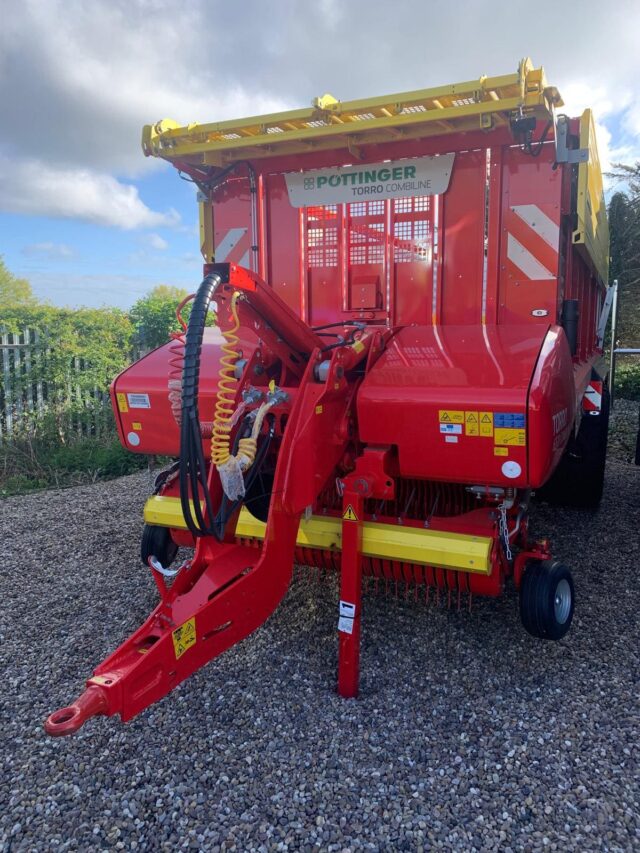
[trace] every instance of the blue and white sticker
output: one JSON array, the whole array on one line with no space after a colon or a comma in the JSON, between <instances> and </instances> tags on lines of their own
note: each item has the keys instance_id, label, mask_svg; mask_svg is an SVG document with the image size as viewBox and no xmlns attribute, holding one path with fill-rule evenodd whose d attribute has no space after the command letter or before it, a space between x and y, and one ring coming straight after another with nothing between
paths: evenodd
<instances>
[{"instance_id":1,"label":"blue and white sticker","mask_svg":"<svg viewBox=\"0 0 640 853\"><path fill-rule=\"evenodd\" d=\"M353 633L354 620L356 613L356 604L340 600L339 605L339 614L338 631L349 635Z\"/></svg>"},{"instance_id":2,"label":"blue and white sticker","mask_svg":"<svg viewBox=\"0 0 640 853\"><path fill-rule=\"evenodd\" d=\"M494 415L494 428L525 428L525 417L524 413L508 413L496 412Z\"/></svg>"},{"instance_id":3,"label":"blue and white sticker","mask_svg":"<svg viewBox=\"0 0 640 853\"><path fill-rule=\"evenodd\" d=\"M149 409L151 408L149 395L146 393L128 393L127 396L128 404L130 408L136 408Z\"/></svg>"},{"instance_id":4,"label":"blue and white sticker","mask_svg":"<svg viewBox=\"0 0 640 853\"><path fill-rule=\"evenodd\" d=\"M440 432L443 434L462 434L462 424L448 423L440 423Z\"/></svg>"}]
</instances>

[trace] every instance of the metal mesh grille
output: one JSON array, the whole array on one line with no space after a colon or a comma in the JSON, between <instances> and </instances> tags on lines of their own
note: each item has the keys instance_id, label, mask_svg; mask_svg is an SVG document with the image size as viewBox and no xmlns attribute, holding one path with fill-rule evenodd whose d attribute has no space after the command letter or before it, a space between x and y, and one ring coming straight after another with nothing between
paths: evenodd
<instances>
[{"instance_id":1,"label":"metal mesh grille","mask_svg":"<svg viewBox=\"0 0 640 853\"><path fill-rule=\"evenodd\" d=\"M384 262L385 242L385 228L383 219L385 211L385 202L381 200L364 202L355 202L348 205L348 212L350 225L349 234L349 265L380 264ZM379 221L370 221L375 218Z\"/></svg>"},{"instance_id":2,"label":"metal mesh grille","mask_svg":"<svg viewBox=\"0 0 640 853\"><path fill-rule=\"evenodd\" d=\"M430 196L425 196L394 199L394 213L396 217L393 224L394 262L399 263L406 263L428 259L431 239L431 227L430 220L424 216L419 216L415 214L428 214L430 207Z\"/></svg>"},{"instance_id":3,"label":"metal mesh grille","mask_svg":"<svg viewBox=\"0 0 640 853\"><path fill-rule=\"evenodd\" d=\"M307 263L309 268L328 267L334 267L338 265L338 230L336 222L337 216L337 205L311 207L308 212L308 222L306 235Z\"/></svg>"},{"instance_id":4,"label":"metal mesh grille","mask_svg":"<svg viewBox=\"0 0 640 853\"><path fill-rule=\"evenodd\" d=\"M406 213L426 211L430 209L430 196L418 196L416 197L409 197L394 199L394 213Z\"/></svg>"}]
</instances>

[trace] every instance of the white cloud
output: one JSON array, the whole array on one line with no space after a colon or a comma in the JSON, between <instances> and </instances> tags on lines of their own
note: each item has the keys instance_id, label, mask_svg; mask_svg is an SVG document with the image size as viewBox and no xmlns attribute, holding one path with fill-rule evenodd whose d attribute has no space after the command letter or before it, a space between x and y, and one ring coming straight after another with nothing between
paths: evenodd
<instances>
[{"instance_id":1,"label":"white cloud","mask_svg":"<svg viewBox=\"0 0 640 853\"><path fill-rule=\"evenodd\" d=\"M156 233L152 233L147 235L145 241L150 247L159 251L163 251L168 248L169 244L166 240Z\"/></svg>"},{"instance_id":2,"label":"white cloud","mask_svg":"<svg viewBox=\"0 0 640 853\"><path fill-rule=\"evenodd\" d=\"M593 87L582 80L564 83L561 90L565 105L561 110L572 116L580 116L585 109L591 109L594 117L600 162L603 172L610 172L614 163L626 161L631 162L640 155L640 143L625 132L624 127L631 112L635 108L634 93L630 90L613 90L602 85ZM614 137L608 123L622 126ZM605 183L609 183L605 176Z\"/></svg>"},{"instance_id":3,"label":"white cloud","mask_svg":"<svg viewBox=\"0 0 640 853\"><path fill-rule=\"evenodd\" d=\"M25 245L22 250L23 254L29 257L40 257L49 260L61 260L69 259L75 256L75 251L70 247L63 243L56 243L49 241Z\"/></svg>"},{"instance_id":4,"label":"white cloud","mask_svg":"<svg viewBox=\"0 0 640 853\"><path fill-rule=\"evenodd\" d=\"M140 198L138 190L134 185L122 183L110 175L87 169L66 169L53 167L36 160L22 160L12 161L5 157L0 159L0 206L5 210L17 213L78 219L102 225L113 226L127 230L144 227L174 226L180 221L177 212L171 209L163 213L151 210Z\"/></svg>"},{"instance_id":5,"label":"white cloud","mask_svg":"<svg viewBox=\"0 0 640 853\"><path fill-rule=\"evenodd\" d=\"M156 158L144 158L140 146L141 126L167 116L182 122L206 122L306 105L326 91L345 100L515 71L520 56L531 55L535 64L545 64L549 80L564 94L568 112L594 107L603 162L640 159L640 89L631 83L640 77L637 35L640 30L640 3L628 1L606 5L599 0L582 0L578 15L574 4L538 0L534 16L526 0L492 6L469 0L437 7L420 0L373 3L369 0L321 0L317 3L253 0L192 0L178 9L170 0L27 0L11 5L0 27L0 102L3 106L0 151L9 162L9 174L0 177L0 205L9 210L80 218L125 228L159 228L173 217L147 208L134 186L124 181L158 166ZM238 44L250 45L239 58ZM33 163L41 171L29 175ZM11 175L19 172L22 186Z\"/></svg>"},{"instance_id":6,"label":"white cloud","mask_svg":"<svg viewBox=\"0 0 640 853\"><path fill-rule=\"evenodd\" d=\"M140 126L167 116L182 122L211 121L306 104L327 90L342 98L359 97L514 71L520 56L530 54L536 63L545 63L550 77L564 93L576 78L589 92L606 91L616 112L622 109L621 94L625 89L636 107L640 96L628 83L638 77L637 33L640 27L640 3L624 2L606 5L599 0L582 0L579 16L572 4L558 4L557 0L538 0L534 17L526 0L516 0L495 10L491 29L486 7L475 0L465 0L437 9L421 0L371 4L370 0L322 0L318 4L255 0L233 4L225 0L193 0L179 9L168 0L27 0L12 4L0 31L0 100L3 104L2 141L15 154L81 167L135 174L150 164L140 153ZM238 39L251 46L238 62ZM594 60L595 50L612 61ZM631 113L640 120L640 109Z\"/></svg>"},{"instance_id":7,"label":"white cloud","mask_svg":"<svg viewBox=\"0 0 640 853\"><path fill-rule=\"evenodd\" d=\"M158 162L143 156L140 143L142 125L168 116L185 123L279 109L287 100L280 95L263 94L259 76L252 72L250 79L240 80L237 72L251 54L243 54L243 63L222 58L233 47L233 59L237 60L237 44L216 20L207 21L210 3L202 0L176 7L165 0L28 0L12 4L0 30L0 101L3 105L2 145L18 156L34 157L62 165L137 174ZM243 27L244 12L238 6L236 26Z\"/></svg>"}]
</instances>

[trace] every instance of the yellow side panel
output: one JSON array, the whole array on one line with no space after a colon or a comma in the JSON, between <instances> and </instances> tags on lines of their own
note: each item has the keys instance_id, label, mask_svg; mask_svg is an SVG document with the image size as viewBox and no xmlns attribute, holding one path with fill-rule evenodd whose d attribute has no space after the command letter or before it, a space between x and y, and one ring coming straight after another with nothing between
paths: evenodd
<instances>
[{"instance_id":1,"label":"yellow side panel","mask_svg":"<svg viewBox=\"0 0 640 853\"><path fill-rule=\"evenodd\" d=\"M206 263L210 263L214 262L213 228L213 214L211 202L207 201L199 201L198 205L199 209L199 225L201 252Z\"/></svg>"},{"instance_id":2,"label":"yellow side panel","mask_svg":"<svg viewBox=\"0 0 640 853\"><path fill-rule=\"evenodd\" d=\"M490 556L492 544L491 538L370 522L364 522L362 537L362 552L366 556L434 566L475 573L489 574L491 570ZM324 516L314 516L307 520L301 519L296 543L301 547L341 550L342 522L339 518ZM148 499L144 511L145 523L181 529L186 527L178 498L155 496ZM266 525L242 508L236 528L236 536L245 538L264 539Z\"/></svg>"},{"instance_id":3,"label":"yellow side panel","mask_svg":"<svg viewBox=\"0 0 640 853\"><path fill-rule=\"evenodd\" d=\"M609 250L609 233L604 195L602 176L595 135L595 127L591 110L585 110L580 119L580 148L589 150L589 161L578 165L577 214L577 227L573 234L573 243L583 247L605 284L608 280Z\"/></svg>"}]
</instances>

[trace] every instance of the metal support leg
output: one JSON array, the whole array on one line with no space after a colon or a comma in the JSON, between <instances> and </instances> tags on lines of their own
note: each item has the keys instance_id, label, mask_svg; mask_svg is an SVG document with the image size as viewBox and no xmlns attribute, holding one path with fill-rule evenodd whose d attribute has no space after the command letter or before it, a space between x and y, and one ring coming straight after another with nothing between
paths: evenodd
<instances>
[{"instance_id":1,"label":"metal support leg","mask_svg":"<svg viewBox=\"0 0 640 853\"><path fill-rule=\"evenodd\" d=\"M617 330L618 308L618 283L616 279L613 284L614 289L611 312L611 331L610 354L609 384L610 400L610 408L613 412L615 399L615 372L616 368Z\"/></svg>"},{"instance_id":2,"label":"metal support leg","mask_svg":"<svg viewBox=\"0 0 640 853\"><path fill-rule=\"evenodd\" d=\"M338 693L345 698L354 698L358 696L362 586L362 545L363 496L347 489L343 496L342 553L341 586L339 620L339 654Z\"/></svg>"}]
</instances>

